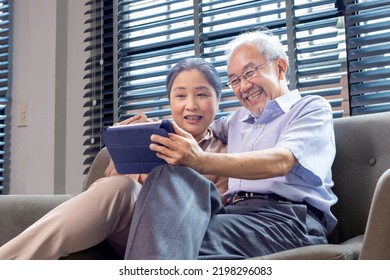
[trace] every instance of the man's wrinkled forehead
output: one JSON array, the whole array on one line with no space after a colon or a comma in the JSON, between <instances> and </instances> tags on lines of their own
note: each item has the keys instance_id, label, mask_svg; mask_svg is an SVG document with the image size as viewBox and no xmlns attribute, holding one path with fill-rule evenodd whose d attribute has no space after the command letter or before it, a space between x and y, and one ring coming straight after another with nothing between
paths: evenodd
<instances>
[{"instance_id":1,"label":"man's wrinkled forehead","mask_svg":"<svg viewBox=\"0 0 390 280\"><path fill-rule=\"evenodd\" d=\"M259 52L257 47L253 44L246 44L238 47L232 52L227 62L227 67L228 77L240 76L243 72L249 68L255 67L259 64L265 59L263 55Z\"/></svg>"},{"instance_id":2,"label":"man's wrinkled forehead","mask_svg":"<svg viewBox=\"0 0 390 280\"><path fill-rule=\"evenodd\" d=\"M240 76L242 73L251 68L257 67L256 66L255 62L250 62L248 63L242 67L242 69L237 70L237 73L233 73L233 72L231 69L230 71L228 66L228 75L229 78L236 77ZM236 71L235 69L234 71Z\"/></svg>"}]
</instances>

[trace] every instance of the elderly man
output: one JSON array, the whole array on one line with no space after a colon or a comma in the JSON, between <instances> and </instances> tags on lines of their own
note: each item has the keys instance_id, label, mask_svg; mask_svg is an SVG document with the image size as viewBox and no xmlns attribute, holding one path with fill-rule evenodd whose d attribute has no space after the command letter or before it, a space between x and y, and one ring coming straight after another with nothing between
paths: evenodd
<instances>
[{"instance_id":1,"label":"elderly man","mask_svg":"<svg viewBox=\"0 0 390 280\"><path fill-rule=\"evenodd\" d=\"M237 259L259 256L307 245L328 243L326 237L337 222L329 209L337 200L331 189L332 185L331 168L335 154L335 149L331 107L327 101L318 96L301 96L298 91L289 91L286 79L288 60L280 42L268 33L257 31L240 35L227 46L227 54L229 85L243 107L225 118L214 122L213 129L216 135L228 144L228 154L219 154L202 151L191 136L175 125L176 134L170 134L168 138L153 135L151 149L169 164L154 169L143 186L137 201L131 226L125 258L130 259ZM223 203L215 186L199 174L210 174L229 177L228 191L224 195L226 203Z\"/></svg>"}]
</instances>

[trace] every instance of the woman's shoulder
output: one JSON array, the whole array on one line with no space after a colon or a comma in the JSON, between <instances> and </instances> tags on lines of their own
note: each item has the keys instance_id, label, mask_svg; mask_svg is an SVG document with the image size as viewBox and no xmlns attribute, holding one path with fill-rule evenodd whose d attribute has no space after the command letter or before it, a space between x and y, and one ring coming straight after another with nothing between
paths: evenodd
<instances>
[{"instance_id":1,"label":"woman's shoulder","mask_svg":"<svg viewBox=\"0 0 390 280\"><path fill-rule=\"evenodd\" d=\"M207 131L207 132L203 139L198 142L198 144L204 151L211 152L226 152L226 146L215 134L209 127Z\"/></svg>"}]
</instances>

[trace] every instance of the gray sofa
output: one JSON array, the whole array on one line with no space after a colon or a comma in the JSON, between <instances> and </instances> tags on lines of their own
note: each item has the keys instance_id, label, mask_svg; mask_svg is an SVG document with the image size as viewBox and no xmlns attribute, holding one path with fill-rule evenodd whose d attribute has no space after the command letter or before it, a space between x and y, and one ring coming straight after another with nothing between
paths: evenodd
<instances>
[{"instance_id":1,"label":"gray sofa","mask_svg":"<svg viewBox=\"0 0 390 280\"><path fill-rule=\"evenodd\" d=\"M339 202L333 207L333 211L339 221L338 225L329 236L329 244L303 247L257 258L261 259L390 259L390 240L387 236L390 232L390 112L343 118L334 120L337 151L336 157L332 170L335 184L334 191L339 198ZM55 206L71 197L71 195L2 195L0 199L0 245L6 242ZM118 259L118 257L104 241L100 244L87 250L70 255L63 259ZM83 191L98 178L102 177L109 160L109 156L106 149L102 149L92 164L90 171L84 183Z\"/></svg>"}]
</instances>

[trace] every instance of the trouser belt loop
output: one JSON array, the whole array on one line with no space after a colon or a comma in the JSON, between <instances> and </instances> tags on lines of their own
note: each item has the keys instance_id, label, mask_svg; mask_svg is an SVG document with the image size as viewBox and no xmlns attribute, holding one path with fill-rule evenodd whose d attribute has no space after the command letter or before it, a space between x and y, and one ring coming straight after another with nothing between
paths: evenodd
<instances>
[{"instance_id":1,"label":"trouser belt loop","mask_svg":"<svg viewBox=\"0 0 390 280\"><path fill-rule=\"evenodd\" d=\"M234 195L230 203L230 204L234 204L240 201L250 199L260 199L274 201L289 202L289 201L282 197L278 195L274 194L264 194L249 192L238 192L238 193Z\"/></svg>"},{"instance_id":2,"label":"trouser belt loop","mask_svg":"<svg viewBox=\"0 0 390 280\"><path fill-rule=\"evenodd\" d=\"M260 199L272 201L273 201L296 204L303 204L307 206L308 211L309 211L315 215L321 221L322 221L324 216L323 212L307 203L303 202L296 202L290 201L286 199L285 198L275 194L264 194L249 192L238 192L238 193L234 195L230 203L230 204L234 204L240 201L246 200L249 199Z\"/></svg>"}]
</instances>

